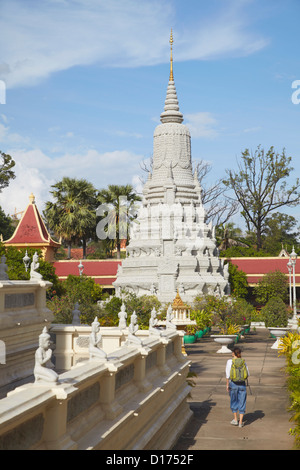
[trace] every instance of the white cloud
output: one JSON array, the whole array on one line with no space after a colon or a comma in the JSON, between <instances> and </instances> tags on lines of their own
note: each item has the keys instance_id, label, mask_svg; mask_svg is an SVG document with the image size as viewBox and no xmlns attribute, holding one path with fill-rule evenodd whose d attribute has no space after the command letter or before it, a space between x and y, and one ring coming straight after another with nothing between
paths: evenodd
<instances>
[{"instance_id":1,"label":"white cloud","mask_svg":"<svg viewBox=\"0 0 300 470\"><path fill-rule=\"evenodd\" d=\"M51 186L62 179L65 176L76 178L84 178L91 182L98 189L104 188L111 184L126 184L131 180L135 181L135 178L140 169L140 162L143 157L124 150L118 150L101 154L95 150L88 150L84 153L66 153L58 157L54 158L49 157L39 149L29 150L17 150L11 149L6 152L13 156L16 163L14 170L15 170L16 178L10 182L9 186L0 194L0 205L6 213L11 214L16 210L21 211L25 209L29 201L29 196L32 191L35 196L37 205L41 212L44 208L44 203L51 199Z\"/></svg>"},{"instance_id":2,"label":"white cloud","mask_svg":"<svg viewBox=\"0 0 300 470\"><path fill-rule=\"evenodd\" d=\"M0 123L0 143L4 142L9 145L15 143L13 144L20 143L28 143L30 139L21 136L20 134L10 132L10 130L9 126L6 126Z\"/></svg>"},{"instance_id":3,"label":"white cloud","mask_svg":"<svg viewBox=\"0 0 300 470\"><path fill-rule=\"evenodd\" d=\"M200 112L196 113L185 114L186 124L190 131L192 138L213 138L217 137L218 133L216 129L217 121L210 112Z\"/></svg>"},{"instance_id":4,"label":"white cloud","mask_svg":"<svg viewBox=\"0 0 300 470\"><path fill-rule=\"evenodd\" d=\"M262 130L262 127L258 126L257 127L247 128L243 130L243 133L254 133L259 131Z\"/></svg>"},{"instance_id":5,"label":"white cloud","mask_svg":"<svg viewBox=\"0 0 300 470\"><path fill-rule=\"evenodd\" d=\"M171 0L96 0L59 1L45 0L38 4L32 0L2 0L1 5L0 32L2 37L7 39L0 44L0 76L5 82L8 88L23 85L33 85L53 73L79 65L87 65L97 63L103 66L120 67L148 66L169 61L169 45L166 37L169 33L170 25L177 23L179 28L174 30L176 49L176 61L208 59L230 55L248 55L264 47L268 42L265 38L250 32L242 9L244 2L240 3L228 1L226 9L220 8L210 18L194 15L193 21L186 28L184 20L176 21L176 3Z\"/></svg>"}]
</instances>

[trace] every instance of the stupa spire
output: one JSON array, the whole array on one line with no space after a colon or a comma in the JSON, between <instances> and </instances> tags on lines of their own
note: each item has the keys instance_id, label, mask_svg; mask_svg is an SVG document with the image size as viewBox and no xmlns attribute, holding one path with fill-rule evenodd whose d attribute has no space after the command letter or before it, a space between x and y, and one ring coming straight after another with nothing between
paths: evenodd
<instances>
[{"instance_id":1,"label":"stupa spire","mask_svg":"<svg viewBox=\"0 0 300 470\"><path fill-rule=\"evenodd\" d=\"M170 53L170 75L169 79L170 81L174 81L173 70L173 49L172 51L173 43L173 35L172 30L171 28L170 41L169 40L171 48Z\"/></svg>"},{"instance_id":2,"label":"stupa spire","mask_svg":"<svg viewBox=\"0 0 300 470\"><path fill-rule=\"evenodd\" d=\"M178 102L176 89L174 81L173 68L173 33L171 28L170 43L171 48L170 59L170 71L169 82L167 90L167 94L165 102L164 112L161 114L160 119L162 123L182 123L183 119L183 115L179 110L179 106Z\"/></svg>"}]
</instances>

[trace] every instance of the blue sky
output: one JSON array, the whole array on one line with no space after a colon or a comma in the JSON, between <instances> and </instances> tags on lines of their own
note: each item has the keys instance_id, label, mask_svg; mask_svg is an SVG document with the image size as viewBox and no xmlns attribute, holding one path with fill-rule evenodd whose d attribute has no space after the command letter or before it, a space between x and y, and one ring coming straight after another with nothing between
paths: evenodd
<instances>
[{"instance_id":1,"label":"blue sky","mask_svg":"<svg viewBox=\"0 0 300 470\"><path fill-rule=\"evenodd\" d=\"M192 158L195 163L201 159L211 162L212 170L208 177L208 183L224 176L227 168L236 169L239 156L245 148L255 150L259 144L266 149L273 145L279 153L284 147L293 160L292 182L300 173L300 105L292 102L292 82L300 79L299 32L300 0L137 0L0 0L0 79L6 84L6 103L0 105L0 148L16 160L16 178L0 196L0 204L8 214L25 209L31 191L35 194L38 207L43 210L44 202L50 199L51 186L65 176L85 178L100 189L110 184L133 184L138 187L145 174L141 169L141 162L152 157L153 133L163 109L169 73L169 34L172 27L174 39L174 75L180 107L192 136ZM300 218L300 210L296 208L289 212Z\"/></svg>"}]
</instances>

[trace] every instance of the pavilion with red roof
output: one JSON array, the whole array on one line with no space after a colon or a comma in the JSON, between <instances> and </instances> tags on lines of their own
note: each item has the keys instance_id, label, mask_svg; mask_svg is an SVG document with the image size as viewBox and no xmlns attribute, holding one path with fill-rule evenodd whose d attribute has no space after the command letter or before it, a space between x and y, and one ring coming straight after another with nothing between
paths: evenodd
<instances>
[{"instance_id":1,"label":"pavilion with red roof","mask_svg":"<svg viewBox=\"0 0 300 470\"><path fill-rule=\"evenodd\" d=\"M40 249L42 253L43 259L50 262L54 262L54 255L56 251L61 245L61 244L53 240L48 232L35 203L35 198L32 192L29 198L29 203L23 214L21 219L16 228L14 233L11 238L3 242L5 246L12 246L18 248L27 248Z\"/></svg>"}]
</instances>

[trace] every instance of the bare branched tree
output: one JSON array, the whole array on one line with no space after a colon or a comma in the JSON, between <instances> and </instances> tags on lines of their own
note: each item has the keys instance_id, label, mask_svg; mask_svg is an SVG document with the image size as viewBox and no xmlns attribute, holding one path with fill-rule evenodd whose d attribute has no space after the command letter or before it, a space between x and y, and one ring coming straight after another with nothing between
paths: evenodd
<instances>
[{"instance_id":1,"label":"bare branched tree","mask_svg":"<svg viewBox=\"0 0 300 470\"><path fill-rule=\"evenodd\" d=\"M206 177L213 167L208 162L201 160L196 164L195 170L197 173L198 180L201 186L201 192L202 202L206 211L206 222L212 221L213 225L218 226L226 224L238 211L238 207L239 205L237 201L230 198L226 195L227 189L223 183L222 179L218 180L213 184L209 186L206 185L205 180Z\"/></svg>"},{"instance_id":2,"label":"bare branched tree","mask_svg":"<svg viewBox=\"0 0 300 470\"><path fill-rule=\"evenodd\" d=\"M239 203L225 194L228 190L223 183L222 178L208 187L205 183L205 179L206 177L212 169L211 163L201 160L195 165L195 170L197 173L197 177L201 187L201 198L206 211L206 222L212 221L214 226L218 226L226 224L238 211ZM140 164L141 169L148 174L152 172L153 162L153 157L150 157L149 162L143 161ZM140 178L141 182L145 184L145 179Z\"/></svg>"}]
</instances>

